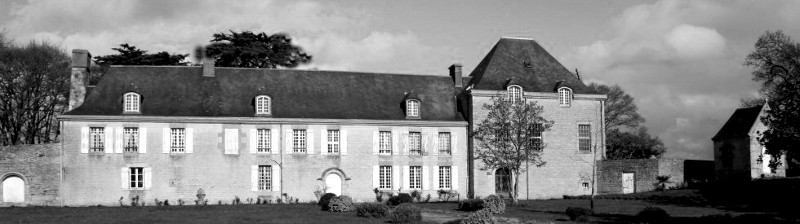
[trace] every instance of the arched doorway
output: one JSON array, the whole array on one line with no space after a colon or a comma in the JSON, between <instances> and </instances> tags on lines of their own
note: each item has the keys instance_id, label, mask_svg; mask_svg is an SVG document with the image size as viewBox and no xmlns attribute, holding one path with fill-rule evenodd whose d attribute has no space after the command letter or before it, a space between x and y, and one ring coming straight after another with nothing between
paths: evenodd
<instances>
[{"instance_id":1,"label":"arched doorway","mask_svg":"<svg viewBox=\"0 0 800 224\"><path fill-rule=\"evenodd\" d=\"M15 176L11 176L4 179L2 183L3 187L2 186L3 192L3 202L14 203L21 203L25 201L25 184L21 177Z\"/></svg>"},{"instance_id":2,"label":"arched doorway","mask_svg":"<svg viewBox=\"0 0 800 224\"><path fill-rule=\"evenodd\" d=\"M325 184L327 188L326 193L333 193L337 195L341 195L342 185L342 177L335 173L329 173L325 178Z\"/></svg>"},{"instance_id":3,"label":"arched doorway","mask_svg":"<svg viewBox=\"0 0 800 224\"><path fill-rule=\"evenodd\" d=\"M501 168L496 170L495 175L495 186L496 192L495 194L501 197L509 197L510 195L511 183L511 173L509 169L505 168Z\"/></svg>"}]
</instances>

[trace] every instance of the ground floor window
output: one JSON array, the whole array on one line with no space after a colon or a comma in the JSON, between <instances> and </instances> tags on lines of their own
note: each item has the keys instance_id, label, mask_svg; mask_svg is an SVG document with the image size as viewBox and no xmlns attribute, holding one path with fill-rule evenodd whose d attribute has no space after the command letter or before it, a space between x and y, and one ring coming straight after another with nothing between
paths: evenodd
<instances>
[{"instance_id":1,"label":"ground floor window","mask_svg":"<svg viewBox=\"0 0 800 224\"><path fill-rule=\"evenodd\" d=\"M413 166L409 167L409 188L412 189L421 189L422 187L422 167L420 166Z\"/></svg>"},{"instance_id":2,"label":"ground floor window","mask_svg":"<svg viewBox=\"0 0 800 224\"><path fill-rule=\"evenodd\" d=\"M379 188L382 189L391 189L392 187L391 183L392 177L392 167L390 166L380 166L379 171Z\"/></svg>"},{"instance_id":3,"label":"ground floor window","mask_svg":"<svg viewBox=\"0 0 800 224\"><path fill-rule=\"evenodd\" d=\"M438 178L439 176L439 184L438 188L443 189L448 189L452 188L451 181L451 167L449 166L440 166L438 171L439 173Z\"/></svg>"},{"instance_id":4,"label":"ground floor window","mask_svg":"<svg viewBox=\"0 0 800 224\"><path fill-rule=\"evenodd\" d=\"M267 165L259 165L258 170L258 190L271 190L272 182L272 171L271 166Z\"/></svg>"},{"instance_id":5,"label":"ground floor window","mask_svg":"<svg viewBox=\"0 0 800 224\"><path fill-rule=\"evenodd\" d=\"M143 189L144 187L144 168L142 167L130 167L130 177L129 181L131 190L132 189Z\"/></svg>"}]
</instances>

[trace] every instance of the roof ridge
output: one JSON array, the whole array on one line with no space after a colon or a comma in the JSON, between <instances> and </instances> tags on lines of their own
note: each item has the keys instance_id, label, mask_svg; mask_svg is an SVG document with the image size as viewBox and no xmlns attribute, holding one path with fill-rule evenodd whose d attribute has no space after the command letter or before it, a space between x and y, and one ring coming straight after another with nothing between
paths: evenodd
<instances>
[{"instance_id":1,"label":"roof ridge","mask_svg":"<svg viewBox=\"0 0 800 224\"><path fill-rule=\"evenodd\" d=\"M215 67L215 69L238 70L262 70L285 71L298 71L315 73L318 72L322 73L326 72L333 73L341 73L362 74L385 75L417 76L444 77L450 77L446 75L423 74L403 73L377 72L361 71L352 71L330 70L308 69L281 68L256 68L234 67ZM111 68L201 68L201 66L167 66L145 65L112 65Z\"/></svg>"},{"instance_id":2,"label":"roof ridge","mask_svg":"<svg viewBox=\"0 0 800 224\"><path fill-rule=\"evenodd\" d=\"M509 39L524 40L528 40L532 41L536 42L534 41L537 41L532 38L528 37L520 37L508 36L504 36L500 38L503 39Z\"/></svg>"}]
</instances>

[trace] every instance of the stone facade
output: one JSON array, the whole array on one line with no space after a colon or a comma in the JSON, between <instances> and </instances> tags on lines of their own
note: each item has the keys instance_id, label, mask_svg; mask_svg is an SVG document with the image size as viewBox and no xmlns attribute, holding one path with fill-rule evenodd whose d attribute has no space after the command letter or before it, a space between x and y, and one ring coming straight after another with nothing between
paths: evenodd
<instances>
[{"instance_id":1,"label":"stone facade","mask_svg":"<svg viewBox=\"0 0 800 224\"><path fill-rule=\"evenodd\" d=\"M768 161L770 156L764 153L765 148L758 140L762 132L768 130L760 118L764 116L769 107L767 104L756 108L741 108L736 111L721 129L719 133L714 138L714 155L716 179L721 180L746 180L769 177L786 177L786 160L785 156L780 159L782 165L773 171L764 161Z\"/></svg>"},{"instance_id":2,"label":"stone facade","mask_svg":"<svg viewBox=\"0 0 800 224\"><path fill-rule=\"evenodd\" d=\"M8 203L3 197L4 193L11 193L9 192L3 192L4 186L0 186L0 202L0 206L39 205L49 206L60 205L61 198L60 197L59 182L61 179L60 164L61 145L57 144L29 145L24 145L0 147L0 185L8 178L17 177L22 179L24 183L24 203Z\"/></svg>"},{"instance_id":3,"label":"stone facade","mask_svg":"<svg viewBox=\"0 0 800 224\"><path fill-rule=\"evenodd\" d=\"M619 194L623 193L623 173L633 173L634 181L634 187L633 192L646 192L656 190L658 181L655 177L662 176L670 176L669 182L665 187L667 188L684 185L684 159L677 159L661 158L659 159L638 159L616 160L606 160L598 161L598 194Z\"/></svg>"}]
</instances>

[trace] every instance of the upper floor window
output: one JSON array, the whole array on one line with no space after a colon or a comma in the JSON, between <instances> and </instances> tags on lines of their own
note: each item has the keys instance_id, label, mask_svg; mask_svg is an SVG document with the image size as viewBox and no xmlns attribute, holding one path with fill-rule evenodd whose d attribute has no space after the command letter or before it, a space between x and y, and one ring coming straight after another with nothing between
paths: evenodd
<instances>
[{"instance_id":1,"label":"upper floor window","mask_svg":"<svg viewBox=\"0 0 800 224\"><path fill-rule=\"evenodd\" d=\"M591 149L591 133L590 131L591 129L589 124L579 124L578 127L579 151L590 151Z\"/></svg>"},{"instance_id":2,"label":"upper floor window","mask_svg":"<svg viewBox=\"0 0 800 224\"><path fill-rule=\"evenodd\" d=\"M539 151L543 149L543 140L542 136L543 128L542 124L538 123L535 123L530 126L530 135L531 145L533 150Z\"/></svg>"},{"instance_id":3,"label":"upper floor window","mask_svg":"<svg viewBox=\"0 0 800 224\"><path fill-rule=\"evenodd\" d=\"M443 154L447 155L451 154L451 133L447 132L441 132L439 133L438 134L438 140L439 154Z\"/></svg>"},{"instance_id":4,"label":"upper floor window","mask_svg":"<svg viewBox=\"0 0 800 224\"><path fill-rule=\"evenodd\" d=\"M521 101L522 93L522 89L520 86L514 85L512 85L507 87L507 96L509 101L513 103L515 103Z\"/></svg>"},{"instance_id":5,"label":"upper floor window","mask_svg":"<svg viewBox=\"0 0 800 224\"><path fill-rule=\"evenodd\" d=\"M270 149L271 143L271 136L270 129L257 129L257 138L256 142L257 144L256 149L257 147L257 152L262 153L270 153L271 151L271 147Z\"/></svg>"},{"instance_id":6,"label":"upper floor window","mask_svg":"<svg viewBox=\"0 0 800 224\"><path fill-rule=\"evenodd\" d=\"M138 151L139 141L139 131L137 127L126 127L124 128L123 129L123 148L125 152L136 152Z\"/></svg>"},{"instance_id":7,"label":"upper floor window","mask_svg":"<svg viewBox=\"0 0 800 224\"><path fill-rule=\"evenodd\" d=\"M339 154L340 152L340 131L338 130L327 130L327 153L332 154Z\"/></svg>"},{"instance_id":8,"label":"upper floor window","mask_svg":"<svg viewBox=\"0 0 800 224\"><path fill-rule=\"evenodd\" d=\"M255 102L256 115L270 115L271 113L271 98L265 95L261 95L256 97Z\"/></svg>"},{"instance_id":9,"label":"upper floor window","mask_svg":"<svg viewBox=\"0 0 800 224\"><path fill-rule=\"evenodd\" d=\"M422 149L421 145L422 140L421 133L419 132L410 132L408 137L409 149L409 153L412 155L421 155L422 153Z\"/></svg>"},{"instance_id":10,"label":"upper floor window","mask_svg":"<svg viewBox=\"0 0 800 224\"><path fill-rule=\"evenodd\" d=\"M406 102L406 106L407 114L406 112L407 117L412 118L419 118L420 114L420 101L418 100L407 100Z\"/></svg>"},{"instance_id":11,"label":"upper floor window","mask_svg":"<svg viewBox=\"0 0 800 224\"><path fill-rule=\"evenodd\" d=\"M181 153L185 152L186 144L186 129L184 128L171 128L170 131L170 151L174 153Z\"/></svg>"},{"instance_id":12,"label":"upper floor window","mask_svg":"<svg viewBox=\"0 0 800 224\"><path fill-rule=\"evenodd\" d=\"M378 141L379 147L379 154L391 154L392 152L392 136L391 132L387 131L380 131L379 134L379 143Z\"/></svg>"},{"instance_id":13,"label":"upper floor window","mask_svg":"<svg viewBox=\"0 0 800 224\"><path fill-rule=\"evenodd\" d=\"M298 153L306 153L307 151L307 131L304 129L294 129L293 132L293 152Z\"/></svg>"},{"instance_id":14,"label":"upper floor window","mask_svg":"<svg viewBox=\"0 0 800 224\"><path fill-rule=\"evenodd\" d=\"M124 112L140 112L140 95L136 93L132 92L131 92L124 94Z\"/></svg>"},{"instance_id":15,"label":"upper floor window","mask_svg":"<svg viewBox=\"0 0 800 224\"><path fill-rule=\"evenodd\" d=\"M89 151L92 152L103 152L105 147L105 131L103 127L91 127L90 130L90 140Z\"/></svg>"},{"instance_id":16,"label":"upper floor window","mask_svg":"<svg viewBox=\"0 0 800 224\"><path fill-rule=\"evenodd\" d=\"M562 87L561 89L560 87L558 91L559 95L559 105L562 106L570 106L572 97L572 90L566 87Z\"/></svg>"}]
</instances>

